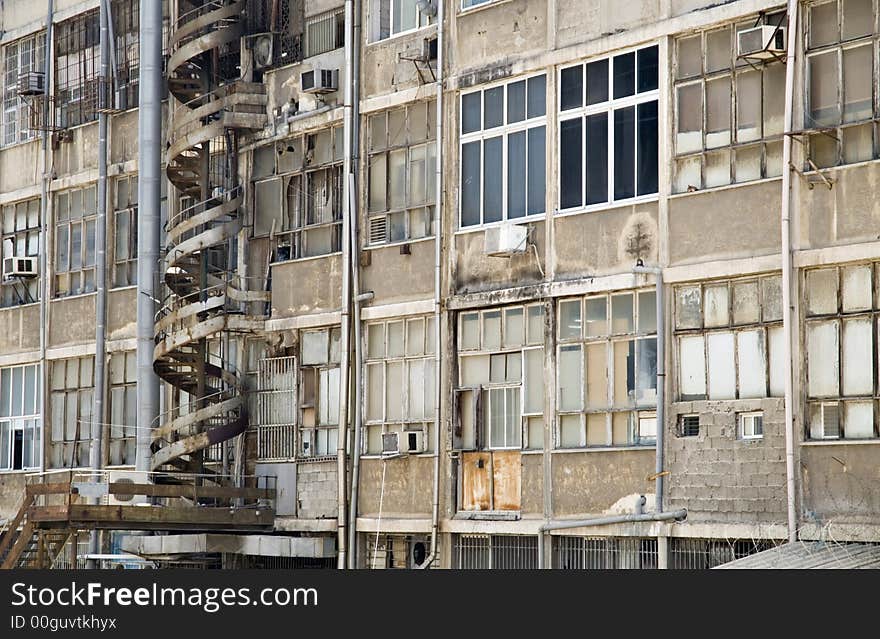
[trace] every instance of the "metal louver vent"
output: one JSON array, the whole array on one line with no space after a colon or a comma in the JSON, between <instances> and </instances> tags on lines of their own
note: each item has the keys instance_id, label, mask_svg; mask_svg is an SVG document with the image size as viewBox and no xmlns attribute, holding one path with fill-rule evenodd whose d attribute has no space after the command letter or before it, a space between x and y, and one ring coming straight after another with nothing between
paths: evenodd
<instances>
[{"instance_id":1,"label":"metal louver vent","mask_svg":"<svg viewBox=\"0 0 880 639\"><path fill-rule=\"evenodd\" d=\"M823 436L826 438L840 438L840 430L838 406L835 404L826 404L822 406L823 412Z\"/></svg>"},{"instance_id":2,"label":"metal louver vent","mask_svg":"<svg viewBox=\"0 0 880 639\"><path fill-rule=\"evenodd\" d=\"M369 244L381 244L387 242L387 218L383 216L370 219L369 224Z\"/></svg>"}]
</instances>

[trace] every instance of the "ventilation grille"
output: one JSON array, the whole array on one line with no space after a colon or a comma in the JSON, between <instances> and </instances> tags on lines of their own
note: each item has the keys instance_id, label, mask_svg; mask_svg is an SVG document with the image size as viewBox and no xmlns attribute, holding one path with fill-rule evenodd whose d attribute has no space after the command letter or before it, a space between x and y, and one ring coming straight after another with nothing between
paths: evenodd
<instances>
[{"instance_id":1,"label":"ventilation grille","mask_svg":"<svg viewBox=\"0 0 880 639\"><path fill-rule=\"evenodd\" d=\"M371 218L369 222L369 244L382 244L387 242L388 227L386 216Z\"/></svg>"},{"instance_id":2,"label":"ventilation grille","mask_svg":"<svg viewBox=\"0 0 880 639\"><path fill-rule=\"evenodd\" d=\"M681 437L695 437L699 435L699 415L681 415L679 421L679 433Z\"/></svg>"}]
</instances>

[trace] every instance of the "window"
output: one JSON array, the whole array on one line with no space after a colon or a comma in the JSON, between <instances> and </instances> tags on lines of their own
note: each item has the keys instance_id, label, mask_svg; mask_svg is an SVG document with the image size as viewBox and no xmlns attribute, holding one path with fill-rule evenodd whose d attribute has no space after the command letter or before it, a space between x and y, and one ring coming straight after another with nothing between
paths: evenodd
<instances>
[{"instance_id":1,"label":"window","mask_svg":"<svg viewBox=\"0 0 880 639\"><path fill-rule=\"evenodd\" d=\"M366 332L366 383L364 405L366 431L364 453L377 454L382 453L382 434L392 432L415 431L423 432L426 445L431 447L436 392L435 367L434 318L429 316L400 319L368 324Z\"/></svg>"},{"instance_id":2,"label":"window","mask_svg":"<svg viewBox=\"0 0 880 639\"><path fill-rule=\"evenodd\" d=\"M337 49L344 46L345 38L345 24L344 11L341 7L305 18L305 39L304 54L306 58Z\"/></svg>"},{"instance_id":3,"label":"window","mask_svg":"<svg viewBox=\"0 0 880 639\"><path fill-rule=\"evenodd\" d=\"M136 351L111 353L109 367L110 376L109 411L110 419L109 464L113 466L118 465L134 465L136 455L137 409L136 378L137 372Z\"/></svg>"},{"instance_id":4,"label":"window","mask_svg":"<svg viewBox=\"0 0 880 639\"><path fill-rule=\"evenodd\" d=\"M341 240L343 205L342 161L344 136L342 126L279 142L273 146L266 146L254 152L254 235L272 237L273 262L330 254L341 250Z\"/></svg>"},{"instance_id":5,"label":"window","mask_svg":"<svg viewBox=\"0 0 880 639\"><path fill-rule=\"evenodd\" d=\"M456 447L463 449L543 449L544 355L543 307L539 304L460 313L458 329L459 367L459 389L456 393Z\"/></svg>"},{"instance_id":6,"label":"window","mask_svg":"<svg viewBox=\"0 0 880 639\"><path fill-rule=\"evenodd\" d=\"M560 90L559 138L560 210L571 210L656 194L658 186L658 49L656 45L561 69L559 78Z\"/></svg>"},{"instance_id":7,"label":"window","mask_svg":"<svg viewBox=\"0 0 880 639\"><path fill-rule=\"evenodd\" d=\"M300 335L300 448L299 452L302 457L317 457L335 455L337 450L337 443L339 412L339 362L340 328L303 331Z\"/></svg>"},{"instance_id":8,"label":"window","mask_svg":"<svg viewBox=\"0 0 880 639\"><path fill-rule=\"evenodd\" d=\"M115 232L113 283L116 287L128 286L137 284L137 236L138 224L137 213L138 179L136 175L117 178L115 182L114 228Z\"/></svg>"},{"instance_id":9,"label":"window","mask_svg":"<svg viewBox=\"0 0 880 639\"><path fill-rule=\"evenodd\" d=\"M676 42L675 89L676 154L674 192L682 192L782 175L782 139L784 119L785 64L775 59L759 62L737 58L737 40L739 31L756 26L756 19L679 38ZM786 27L786 13L766 15L763 24Z\"/></svg>"},{"instance_id":10,"label":"window","mask_svg":"<svg viewBox=\"0 0 880 639\"><path fill-rule=\"evenodd\" d=\"M543 74L463 94L460 102L461 142L460 227L467 227L543 214L545 210L546 149L546 76Z\"/></svg>"},{"instance_id":11,"label":"window","mask_svg":"<svg viewBox=\"0 0 880 639\"><path fill-rule=\"evenodd\" d=\"M805 129L825 129L809 137L809 156L815 166L824 167L863 161L877 157L875 149L878 145L874 122L880 115L880 106L875 101L872 89L876 84L878 49L877 9L875 0L837 0L830 2L816 3L809 7L805 27L806 49L806 100Z\"/></svg>"},{"instance_id":12,"label":"window","mask_svg":"<svg viewBox=\"0 0 880 639\"><path fill-rule=\"evenodd\" d=\"M738 417L738 434L740 439L750 440L751 439L761 439L763 436L763 418L761 412L751 412L749 413L741 413Z\"/></svg>"},{"instance_id":13,"label":"window","mask_svg":"<svg viewBox=\"0 0 880 639\"><path fill-rule=\"evenodd\" d=\"M41 467L41 433L42 435L40 384L40 364L33 364L0 369L0 471L23 470Z\"/></svg>"},{"instance_id":14,"label":"window","mask_svg":"<svg viewBox=\"0 0 880 639\"><path fill-rule=\"evenodd\" d=\"M113 34L115 39L116 81L114 106L123 110L138 107L139 53L139 0L114 0L112 4ZM163 15L168 15L167 6L164 6ZM167 5L167 0L162 1Z\"/></svg>"},{"instance_id":15,"label":"window","mask_svg":"<svg viewBox=\"0 0 880 639\"><path fill-rule=\"evenodd\" d=\"M781 279L778 275L681 286L675 289L675 331L677 350L679 398L683 401L703 399L720 400L771 397L784 395L784 368L786 364L782 323Z\"/></svg>"},{"instance_id":16,"label":"window","mask_svg":"<svg viewBox=\"0 0 880 639\"><path fill-rule=\"evenodd\" d=\"M25 256L38 258L40 253L40 199L34 199L2 206L0 210L2 226L2 259ZM40 278L15 278L6 280L4 272L4 278L0 286L0 306L6 307L39 301L40 287Z\"/></svg>"},{"instance_id":17,"label":"window","mask_svg":"<svg viewBox=\"0 0 880 639\"><path fill-rule=\"evenodd\" d=\"M371 7L372 40L376 41L424 27L433 22L433 16L418 8L418 0L373 0Z\"/></svg>"},{"instance_id":18,"label":"window","mask_svg":"<svg viewBox=\"0 0 880 639\"><path fill-rule=\"evenodd\" d=\"M436 161L435 123L436 103L431 100L371 116L370 127L369 185L368 189L369 217L368 242L372 244L410 240L431 235L435 209Z\"/></svg>"},{"instance_id":19,"label":"window","mask_svg":"<svg viewBox=\"0 0 880 639\"><path fill-rule=\"evenodd\" d=\"M30 105L17 93L19 76L24 73L33 72L45 73L45 33L39 33L19 40L3 47L4 75L2 138L0 144L7 145L31 139L37 135L37 131L30 129L29 119Z\"/></svg>"},{"instance_id":20,"label":"window","mask_svg":"<svg viewBox=\"0 0 880 639\"><path fill-rule=\"evenodd\" d=\"M557 448L575 448L587 446L632 445L652 443L656 437L656 362L657 356L655 291L651 289L560 300L558 308L557 389L558 429L556 443Z\"/></svg>"},{"instance_id":21,"label":"window","mask_svg":"<svg viewBox=\"0 0 880 639\"><path fill-rule=\"evenodd\" d=\"M291 459L295 457L296 447L295 439L297 398L296 391L296 358L292 356L258 359L255 391L256 399L256 408L251 419L257 430L257 458L262 461L273 461Z\"/></svg>"},{"instance_id":22,"label":"window","mask_svg":"<svg viewBox=\"0 0 880 639\"><path fill-rule=\"evenodd\" d=\"M90 445L94 421L92 416L94 381L94 356L50 361L50 389L51 439L49 443L48 460L51 468L72 468L88 466L90 461Z\"/></svg>"},{"instance_id":23,"label":"window","mask_svg":"<svg viewBox=\"0 0 880 639\"><path fill-rule=\"evenodd\" d=\"M95 290L96 226L97 209L96 204L96 187L92 185L87 187L55 194L54 209L56 222L55 231L55 297L91 292Z\"/></svg>"},{"instance_id":24,"label":"window","mask_svg":"<svg viewBox=\"0 0 880 639\"><path fill-rule=\"evenodd\" d=\"M64 128L72 127L97 119L100 65L99 56L99 42L100 36L99 11L95 9L78 15L55 26L55 102L60 118L60 125Z\"/></svg>"},{"instance_id":25,"label":"window","mask_svg":"<svg viewBox=\"0 0 880 639\"><path fill-rule=\"evenodd\" d=\"M878 300L874 293L877 281L876 264L855 264L844 266L809 270L805 274L806 312L805 331L805 344L807 363L807 414L809 421L809 438L814 439L862 439L878 437L876 413L878 394L875 354L878 345L877 322Z\"/></svg>"},{"instance_id":26,"label":"window","mask_svg":"<svg viewBox=\"0 0 880 639\"><path fill-rule=\"evenodd\" d=\"M678 424L678 437L695 437L699 436L699 415L679 415Z\"/></svg>"}]
</instances>

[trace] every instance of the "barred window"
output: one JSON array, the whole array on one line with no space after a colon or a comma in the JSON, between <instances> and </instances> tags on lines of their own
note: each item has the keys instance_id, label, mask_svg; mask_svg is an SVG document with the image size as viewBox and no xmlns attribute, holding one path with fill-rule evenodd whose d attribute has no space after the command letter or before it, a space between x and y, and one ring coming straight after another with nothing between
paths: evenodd
<instances>
[{"instance_id":1,"label":"barred window","mask_svg":"<svg viewBox=\"0 0 880 639\"><path fill-rule=\"evenodd\" d=\"M431 235L435 208L436 162L435 122L436 102L428 101L370 116L369 196L369 221L368 238L369 244L380 244L420 238Z\"/></svg>"},{"instance_id":2,"label":"barred window","mask_svg":"<svg viewBox=\"0 0 880 639\"><path fill-rule=\"evenodd\" d=\"M100 59L99 44L100 38L99 9L93 9L60 23L55 28L55 102L59 115L59 121L62 128L72 127L95 120L97 116L99 89Z\"/></svg>"},{"instance_id":3,"label":"barred window","mask_svg":"<svg viewBox=\"0 0 880 639\"><path fill-rule=\"evenodd\" d=\"M55 229L55 297L85 293L94 291L96 286L95 260L96 256L96 222L97 216L96 185L85 187L55 194L54 209L56 222Z\"/></svg>"},{"instance_id":4,"label":"barred window","mask_svg":"<svg viewBox=\"0 0 880 639\"><path fill-rule=\"evenodd\" d=\"M48 457L49 466L53 468L71 468L88 466L90 459L90 443L94 427L99 427L92 416L94 383L94 356L50 361L50 394L51 434Z\"/></svg>"},{"instance_id":5,"label":"barred window","mask_svg":"<svg viewBox=\"0 0 880 639\"><path fill-rule=\"evenodd\" d=\"M137 284L137 252L138 208L137 204L138 192L138 175L119 177L115 181L114 222L115 239L114 248L113 279L114 286L119 287Z\"/></svg>"},{"instance_id":6,"label":"barred window","mask_svg":"<svg viewBox=\"0 0 880 639\"><path fill-rule=\"evenodd\" d=\"M0 368L0 472L7 471L32 469L40 466L42 426L41 415L42 410L40 392L40 364Z\"/></svg>"},{"instance_id":7,"label":"barred window","mask_svg":"<svg viewBox=\"0 0 880 639\"><path fill-rule=\"evenodd\" d=\"M9 44L3 47L3 57L4 71L2 136L0 143L7 145L31 139L37 135L37 131L30 129L29 120L30 107L26 100L18 95L18 84L21 74L30 72L45 73L45 33L38 33Z\"/></svg>"},{"instance_id":8,"label":"barred window","mask_svg":"<svg viewBox=\"0 0 880 639\"><path fill-rule=\"evenodd\" d=\"M30 200L2 206L0 213L2 225L2 259L6 260L13 257L30 257L37 259L40 253L40 199ZM16 276L4 271L2 283L0 283L0 308L39 301L40 287L39 277L30 277Z\"/></svg>"},{"instance_id":9,"label":"barred window","mask_svg":"<svg viewBox=\"0 0 880 639\"><path fill-rule=\"evenodd\" d=\"M343 207L342 161L344 136L342 127L334 127L258 149L254 153L254 236L268 236L272 238L273 261L277 262L330 254L341 250L341 238Z\"/></svg>"},{"instance_id":10,"label":"barred window","mask_svg":"<svg viewBox=\"0 0 880 639\"><path fill-rule=\"evenodd\" d=\"M337 8L305 18L304 43L304 57L306 58L318 55L344 46L345 40L345 24L344 9Z\"/></svg>"}]
</instances>

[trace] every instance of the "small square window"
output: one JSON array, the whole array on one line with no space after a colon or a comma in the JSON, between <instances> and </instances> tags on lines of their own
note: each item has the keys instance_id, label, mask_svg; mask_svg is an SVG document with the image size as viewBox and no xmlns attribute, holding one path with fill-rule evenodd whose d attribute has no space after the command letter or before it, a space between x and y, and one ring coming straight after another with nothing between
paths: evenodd
<instances>
[{"instance_id":1,"label":"small square window","mask_svg":"<svg viewBox=\"0 0 880 639\"><path fill-rule=\"evenodd\" d=\"M652 413L640 413L638 416L638 435L639 443L646 444L651 444L656 442L657 426L656 414Z\"/></svg>"},{"instance_id":2,"label":"small square window","mask_svg":"<svg viewBox=\"0 0 880 639\"><path fill-rule=\"evenodd\" d=\"M740 413L738 422L739 426L739 435L740 439L748 440L753 439L759 439L763 437L763 419L761 411L751 413Z\"/></svg>"},{"instance_id":3,"label":"small square window","mask_svg":"<svg viewBox=\"0 0 880 639\"><path fill-rule=\"evenodd\" d=\"M678 422L678 431L680 437L695 437L699 436L699 416L695 414L691 415L680 415Z\"/></svg>"}]
</instances>

